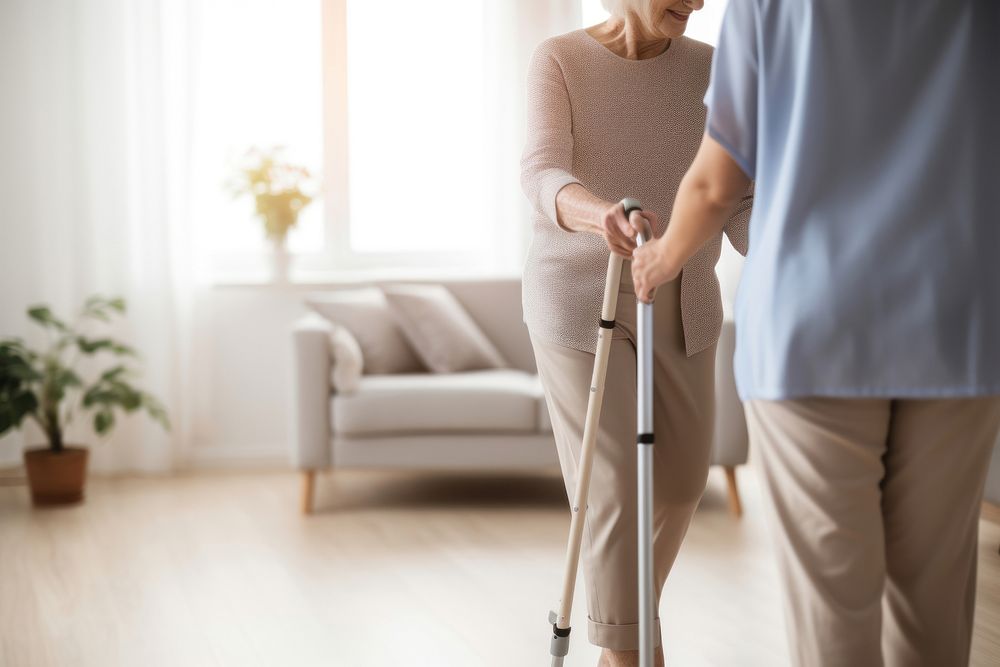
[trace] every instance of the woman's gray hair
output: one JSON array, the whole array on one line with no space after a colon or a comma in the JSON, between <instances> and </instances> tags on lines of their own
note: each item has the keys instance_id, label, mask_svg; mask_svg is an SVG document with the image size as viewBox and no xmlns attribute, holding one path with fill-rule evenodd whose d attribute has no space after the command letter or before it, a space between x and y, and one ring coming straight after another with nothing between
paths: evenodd
<instances>
[{"instance_id":1,"label":"woman's gray hair","mask_svg":"<svg viewBox=\"0 0 1000 667\"><path fill-rule=\"evenodd\" d=\"M653 5L652 0L602 0L604 7L610 12L612 16L623 20L628 14L636 17L645 25L649 28L653 28L657 22L652 19Z\"/></svg>"},{"instance_id":2,"label":"woman's gray hair","mask_svg":"<svg viewBox=\"0 0 1000 667\"><path fill-rule=\"evenodd\" d=\"M643 16L647 10L650 0L602 0L602 3L606 10L614 16L623 17L630 11Z\"/></svg>"}]
</instances>

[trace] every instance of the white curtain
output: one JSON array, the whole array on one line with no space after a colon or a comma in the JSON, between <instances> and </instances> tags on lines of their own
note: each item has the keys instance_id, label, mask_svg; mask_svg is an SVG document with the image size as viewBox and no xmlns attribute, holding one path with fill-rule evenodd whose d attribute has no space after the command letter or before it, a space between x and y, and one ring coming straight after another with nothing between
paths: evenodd
<instances>
[{"instance_id":1,"label":"white curtain","mask_svg":"<svg viewBox=\"0 0 1000 667\"><path fill-rule=\"evenodd\" d=\"M579 28L581 23L581 0L511 0L503 2L488 2L486 6L487 44L487 59L486 78L489 82L487 104L488 113L487 126L491 128L491 145L486 148L491 159L490 190L487 194L491 201L490 209L497 212L498 219L510 223L494 225L496 236L492 245L497 253L494 258L495 267L521 266L532 232L526 223L530 215L530 208L520 188L520 158L525 139L526 109L526 78L529 60L534 49L543 39Z\"/></svg>"},{"instance_id":2,"label":"white curtain","mask_svg":"<svg viewBox=\"0 0 1000 667\"><path fill-rule=\"evenodd\" d=\"M185 0L4 0L0 5L0 86L5 100L0 107L0 231L0 336L19 335L37 344L45 340L24 315L28 304L45 303L67 318L91 294L124 296L129 307L125 319L109 331L141 352L141 386L164 401L174 427L168 434L139 413L122 419L111 436L102 441L90 429L89 419L78 419L67 432L67 442L89 445L93 471L166 471L183 462L191 431L192 310L202 263L188 205L191 41L194 3ZM33 423L24 431L0 439L0 456L6 463L19 460L21 447L45 442Z\"/></svg>"}]
</instances>

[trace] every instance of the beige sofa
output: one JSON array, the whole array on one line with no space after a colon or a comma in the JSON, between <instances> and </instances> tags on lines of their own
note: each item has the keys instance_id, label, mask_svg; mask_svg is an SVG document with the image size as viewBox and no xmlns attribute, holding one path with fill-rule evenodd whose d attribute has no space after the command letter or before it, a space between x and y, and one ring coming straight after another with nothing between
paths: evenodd
<instances>
[{"instance_id":1,"label":"beige sofa","mask_svg":"<svg viewBox=\"0 0 1000 667\"><path fill-rule=\"evenodd\" d=\"M308 314L294 324L292 335L294 365L291 463L302 472L302 512L312 512L316 472L355 467L476 470L529 469L558 465L550 423L527 332L521 316L521 287L518 279L434 281L447 287L511 365L508 369L445 374L363 375L355 392L339 396L331 384L332 355L329 340L332 324L317 314ZM713 462L726 467L731 512L742 513L734 468L747 460L747 436L742 408L734 389L731 365L734 331L727 321L719 347L717 375L717 423Z\"/></svg>"}]
</instances>

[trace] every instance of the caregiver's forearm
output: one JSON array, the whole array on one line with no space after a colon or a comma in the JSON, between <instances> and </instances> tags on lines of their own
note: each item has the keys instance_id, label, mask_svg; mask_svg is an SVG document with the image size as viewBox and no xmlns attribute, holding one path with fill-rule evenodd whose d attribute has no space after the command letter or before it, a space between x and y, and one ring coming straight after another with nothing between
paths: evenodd
<instances>
[{"instance_id":1,"label":"caregiver's forearm","mask_svg":"<svg viewBox=\"0 0 1000 667\"><path fill-rule=\"evenodd\" d=\"M571 231L603 234L602 227L602 215L614 204L605 201L589 192L586 188L578 183L572 183L560 189L556 197L556 206L558 222L561 227Z\"/></svg>"},{"instance_id":2,"label":"caregiver's forearm","mask_svg":"<svg viewBox=\"0 0 1000 667\"><path fill-rule=\"evenodd\" d=\"M664 256L670 268L671 275L678 272L701 248L706 242L721 233L740 199L730 202L717 200L708 184L701 182L690 183L687 176L682 183L673 207L669 224L664 236Z\"/></svg>"},{"instance_id":3,"label":"caregiver's forearm","mask_svg":"<svg viewBox=\"0 0 1000 667\"><path fill-rule=\"evenodd\" d=\"M720 144L706 134L697 156L683 179L676 197L664 239L664 257L670 268L670 273L678 272L707 241L720 234L746 193L750 180Z\"/></svg>"}]
</instances>

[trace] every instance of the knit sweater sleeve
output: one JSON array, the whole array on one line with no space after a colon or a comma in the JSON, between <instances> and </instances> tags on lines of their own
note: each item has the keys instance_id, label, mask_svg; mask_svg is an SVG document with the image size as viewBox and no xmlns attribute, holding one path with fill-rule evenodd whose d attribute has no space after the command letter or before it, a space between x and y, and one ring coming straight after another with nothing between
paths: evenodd
<instances>
[{"instance_id":1,"label":"knit sweater sleeve","mask_svg":"<svg viewBox=\"0 0 1000 667\"><path fill-rule=\"evenodd\" d=\"M573 151L572 118L570 98L563 72L548 43L544 41L535 51L531 59L527 80L527 131L526 142L521 161L521 186L531 205L558 226L556 198L559 191L567 185L580 182L572 175Z\"/></svg>"},{"instance_id":2,"label":"knit sweater sleeve","mask_svg":"<svg viewBox=\"0 0 1000 667\"><path fill-rule=\"evenodd\" d=\"M747 193L741 200L736 209L724 227L724 231L732 246L743 256L747 255L749 243L749 221L751 216L754 197L754 183L751 182Z\"/></svg>"}]
</instances>

